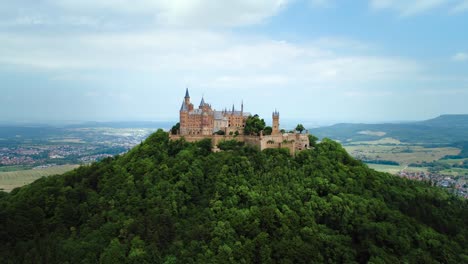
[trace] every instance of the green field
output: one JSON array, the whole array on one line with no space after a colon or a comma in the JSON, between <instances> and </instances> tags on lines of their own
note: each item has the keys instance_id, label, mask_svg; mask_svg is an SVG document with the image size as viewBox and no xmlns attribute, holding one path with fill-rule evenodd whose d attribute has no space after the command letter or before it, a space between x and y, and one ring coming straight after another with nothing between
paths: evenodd
<instances>
[{"instance_id":1,"label":"green field","mask_svg":"<svg viewBox=\"0 0 468 264\"><path fill-rule=\"evenodd\" d=\"M32 166L30 165L15 165L13 166L4 166L0 167L0 173L3 172L10 172L15 171L28 170L32 169Z\"/></svg>"},{"instance_id":2,"label":"green field","mask_svg":"<svg viewBox=\"0 0 468 264\"><path fill-rule=\"evenodd\" d=\"M344 146L349 154L361 160L383 160L394 161L402 165L407 165L413 163L429 162L436 161L448 155L456 155L460 153L460 149L449 147L430 148L414 145L401 145L397 146L379 145L369 145L350 145Z\"/></svg>"},{"instance_id":3,"label":"green field","mask_svg":"<svg viewBox=\"0 0 468 264\"><path fill-rule=\"evenodd\" d=\"M390 165L376 164L367 164L367 166L377 171L389 173L394 174L396 174L404 168L405 166Z\"/></svg>"},{"instance_id":4,"label":"green field","mask_svg":"<svg viewBox=\"0 0 468 264\"><path fill-rule=\"evenodd\" d=\"M367 164L367 166L377 171L389 173L393 174L397 174L399 172L404 169L407 172L418 172L422 171L423 172L427 172L427 168L425 167L408 167L400 165L392 165L374 164Z\"/></svg>"},{"instance_id":5,"label":"green field","mask_svg":"<svg viewBox=\"0 0 468 264\"><path fill-rule=\"evenodd\" d=\"M0 190L4 190L4 191L8 192L17 187L21 187L22 186L30 183L42 177L47 176L65 173L78 167L78 165L63 165L61 166L56 166L48 168L42 169L36 169L16 171L6 172L0 172Z\"/></svg>"},{"instance_id":6,"label":"green field","mask_svg":"<svg viewBox=\"0 0 468 264\"><path fill-rule=\"evenodd\" d=\"M439 160L439 162L444 163L451 165L460 164L460 165L463 164L464 161L468 160L468 159L464 158L462 159L445 159Z\"/></svg>"},{"instance_id":7,"label":"green field","mask_svg":"<svg viewBox=\"0 0 468 264\"><path fill-rule=\"evenodd\" d=\"M453 177L462 176L468 176L468 169L460 168L451 168L449 169L448 169L440 171L441 174L446 175L455 176Z\"/></svg>"}]
</instances>

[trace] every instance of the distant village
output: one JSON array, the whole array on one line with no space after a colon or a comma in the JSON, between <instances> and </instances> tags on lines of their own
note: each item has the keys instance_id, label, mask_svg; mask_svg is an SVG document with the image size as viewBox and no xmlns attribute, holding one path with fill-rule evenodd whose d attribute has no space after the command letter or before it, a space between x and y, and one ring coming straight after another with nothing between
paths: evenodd
<instances>
[{"instance_id":1,"label":"distant village","mask_svg":"<svg viewBox=\"0 0 468 264\"><path fill-rule=\"evenodd\" d=\"M43 168L67 164L89 164L115 155L124 153L139 143L152 133L154 129L125 129L125 132L118 129L107 128L103 129L72 129L65 131L63 137L55 136L48 139L42 139L38 140L17 138L14 142L0 147L0 171L2 168ZM73 138L69 138L69 134L73 134Z\"/></svg>"},{"instance_id":2,"label":"distant village","mask_svg":"<svg viewBox=\"0 0 468 264\"><path fill-rule=\"evenodd\" d=\"M432 185L441 187L447 189L455 194L463 197L468 199L468 184L466 180L462 177L456 179L452 176L435 173L420 171L410 171L402 170L396 174L401 177L413 180L430 182Z\"/></svg>"}]
</instances>

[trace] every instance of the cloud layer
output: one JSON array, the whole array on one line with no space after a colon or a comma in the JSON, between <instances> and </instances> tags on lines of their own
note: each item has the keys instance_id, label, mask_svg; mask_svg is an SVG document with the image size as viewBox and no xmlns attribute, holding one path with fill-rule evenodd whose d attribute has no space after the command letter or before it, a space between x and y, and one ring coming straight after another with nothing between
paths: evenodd
<instances>
[{"instance_id":1,"label":"cloud layer","mask_svg":"<svg viewBox=\"0 0 468 264\"><path fill-rule=\"evenodd\" d=\"M381 10L388 9L397 11L400 15L405 16L410 16L419 14L438 8L444 8L453 12L458 12L465 11L468 7L468 0L410 0L412 1L404 0L370 0L370 5L372 9Z\"/></svg>"},{"instance_id":2,"label":"cloud layer","mask_svg":"<svg viewBox=\"0 0 468 264\"><path fill-rule=\"evenodd\" d=\"M173 89L183 89L187 85L216 98L221 106L238 101L239 91L247 102L256 102L256 111L269 113L272 106L282 106L289 111L291 116L315 116L318 112L324 119L338 116L381 117L395 110L408 119L403 113L408 105L427 105L429 99L421 99L422 93L434 99L434 104L438 104L436 93L424 93L425 89L458 91L468 83L456 74L447 74L434 68L430 57L424 59L398 55L398 51L389 52L380 40L375 43L368 39L363 40L353 35L321 35L300 26L287 25L288 34L279 34L268 24L277 17L287 14L281 21L287 23L294 20L288 8L321 8L320 12L339 12L341 2L328 0L296 1L292 0L224 1L200 0L187 1L181 0L81 0L19 0L0 3L0 74L3 79L2 89L8 92L0 100L0 111L8 108L8 113L31 114L30 108L38 109L37 115L61 116L62 112L40 108L43 101L52 109L79 109L73 115L90 116L107 111L108 116L121 116L132 113L136 116L176 115L177 110L166 112L181 95ZM441 8L451 12L463 12L468 1L424 0L406 1L384 0L366 0L363 13L368 13L377 10L392 10L404 16L410 16ZM461 62L468 59L462 46L440 55L463 75ZM19 104L22 93L41 98L38 103L33 100ZM297 28L303 28L299 38L293 36ZM322 24L331 28L334 24L327 21Z\"/></svg>"}]
</instances>

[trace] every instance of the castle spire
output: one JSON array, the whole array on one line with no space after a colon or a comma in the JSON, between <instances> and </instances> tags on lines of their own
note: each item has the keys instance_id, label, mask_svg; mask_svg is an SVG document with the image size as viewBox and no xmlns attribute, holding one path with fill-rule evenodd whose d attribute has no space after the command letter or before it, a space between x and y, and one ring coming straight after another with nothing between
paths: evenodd
<instances>
[{"instance_id":1,"label":"castle spire","mask_svg":"<svg viewBox=\"0 0 468 264\"><path fill-rule=\"evenodd\" d=\"M204 97L203 95L200 103L200 107L203 107L205 104Z\"/></svg>"},{"instance_id":2,"label":"castle spire","mask_svg":"<svg viewBox=\"0 0 468 264\"><path fill-rule=\"evenodd\" d=\"M185 98L190 98L188 87L187 86L186 91Z\"/></svg>"},{"instance_id":3,"label":"castle spire","mask_svg":"<svg viewBox=\"0 0 468 264\"><path fill-rule=\"evenodd\" d=\"M232 109L232 113L236 112L235 111L235 108L233 103Z\"/></svg>"},{"instance_id":4,"label":"castle spire","mask_svg":"<svg viewBox=\"0 0 468 264\"><path fill-rule=\"evenodd\" d=\"M243 101L242 99L241 106L241 114L243 117L244 106Z\"/></svg>"}]
</instances>

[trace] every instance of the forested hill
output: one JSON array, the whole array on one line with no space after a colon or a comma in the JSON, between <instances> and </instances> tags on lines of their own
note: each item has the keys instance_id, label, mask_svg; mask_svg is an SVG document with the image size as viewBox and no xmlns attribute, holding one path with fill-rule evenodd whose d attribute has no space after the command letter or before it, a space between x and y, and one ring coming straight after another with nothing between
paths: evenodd
<instances>
[{"instance_id":1,"label":"forested hill","mask_svg":"<svg viewBox=\"0 0 468 264\"><path fill-rule=\"evenodd\" d=\"M325 139L312 150L300 152L295 158L283 150L267 150L262 152L235 144L225 144L223 152L211 153L209 139L194 144L181 141L169 141L168 134L160 130L125 155L80 168L63 175L44 178L10 193L0 193L0 261L6 263L281 263L468 263L468 203L428 184L407 180L371 170L348 155L340 145Z\"/></svg>"},{"instance_id":2,"label":"forested hill","mask_svg":"<svg viewBox=\"0 0 468 264\"><path fill-rule=\"evenodd\" d=\"M438 127L461 127L468 128L468 115L463 115L459 114L461 115L442 115L438 117L424 121L420 122L421 124Z\"/></svg>"},{"instance_id":3,"label":"forested hill","mask_svg":"<svg viewBox=\"0 0 468 264\"><path fill-rule=\"evenodd\" d=\"M410 143L443 144L452 144L458 142L468 141L468 115L442 115L436 118L424 121L417 122L399 123L371 124L358 124L344 123L331 126L312 129L311 132L321 138L327 137L345 142L352 141L365 141L376 140L389 137L397 139L403 142Z\"/></svg>"}]
</instances>

